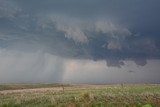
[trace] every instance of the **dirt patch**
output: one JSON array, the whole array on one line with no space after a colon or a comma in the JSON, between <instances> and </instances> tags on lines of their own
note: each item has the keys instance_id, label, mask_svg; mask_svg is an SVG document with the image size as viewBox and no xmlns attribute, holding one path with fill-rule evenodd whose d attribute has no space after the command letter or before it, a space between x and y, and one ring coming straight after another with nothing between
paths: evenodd
<instances>
[{"instance_id":1,"label":"dirt patch","mask_svg":"<svg viewBox=\"0 0 160 107\"><path fill-rule=\"evenodd\" d=\"M32 92L41 92L54 91L63 91L63 88L61 87L54 87L52 88L41 88L29 89L25 89L11 90L6 90L0 91L0 94L6 94L17 93L21 93L26 92L24 93L29 92L29 93Z\"/></svg>"}]
</instances>

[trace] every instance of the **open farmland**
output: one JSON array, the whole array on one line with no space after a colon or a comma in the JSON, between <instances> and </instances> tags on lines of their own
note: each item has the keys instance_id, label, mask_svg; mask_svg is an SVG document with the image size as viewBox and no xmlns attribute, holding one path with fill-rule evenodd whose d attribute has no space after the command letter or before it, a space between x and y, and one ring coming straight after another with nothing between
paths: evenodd
<instances>
[{"instance_id":1,"label":"open farmland","mask_svg":"<svg viewBox=\"0 0 160 107\"><path fill-rule=\"evenodd\" d=\"M1 84L0 87L0 107L160 107L160 85L154 84L128 84L106 85L75 85L53 84Z\"/></svg>"}]
</instances>

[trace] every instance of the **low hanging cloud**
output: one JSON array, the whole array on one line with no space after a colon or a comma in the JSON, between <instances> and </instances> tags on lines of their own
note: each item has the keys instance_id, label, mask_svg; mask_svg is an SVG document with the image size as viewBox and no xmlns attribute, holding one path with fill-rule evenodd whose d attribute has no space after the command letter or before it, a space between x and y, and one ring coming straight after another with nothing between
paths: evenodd
<instances>
[{"instance_id":1,"label":"low hanging cloud","mask_svg":"<svg viewBox=\"0 0 160 107\"><path fill-rule=\"evenodd\" d=\"M52 30L56 30L64 33L64 36L69 39L73 39L77 44L77 42L82 43L87 43L88 41L88 37L89 37L93 36L90 34L94 32L100 33L104 33L105 35L103 36L106 36L112 39L117 40L124 40L126 37L131 36L132 33L126 28L124 28L120 26L113 24L111 21L107 20L95 19L97 20L88 20L65 16L66 15L51 15L49 14L42 18L42 19L40 18L38 22L41 29L39 30L44 30L48 29Z\"/></svg>"},{"instance_id":2,"label":"low hanging cloud","mask_svg":"<svg viewBox=\"0 0 160 107\"><path fill-rule=\"evenodd\" d=\"M54 32L54 31L62 33L62 34L65 38L73 40L73 45L78 45L77 49L75 50L78 50L82 52L82 56L81 56L83 59L83 53L84 55L85 58L86 56L81 49L82 46L83 50L85 48L86 53L89 54L89 59L92 57L97 60L102 59L106 59L107 63L107 67L108 66L120 67L124 65L123 61L126 60L132 60L138 65L142 66L146 65L147 61L146 60L150 57L152 57L152 54L150 54L150 51L158 53L157 52L159 51L156 46L154 40L148 39L131 39L129 38L136 38L136 34L132 34L128 29L123 27L119 25L114 24L110 21L106 20L101 21L100 19L90 21L86 20L83 19L83 20L76 18L60 15L55 15L57 16L48 17L43 19L43 21L40 20L40 25L41 29L39 29L43 31L49 30L48 34L49 32L50 34L50 30ZM92 45L96 46L96 42L95 44L92 44L95 42L96 38L98 38L102 37L103 35L104 40L99 42L102 42L100 46L98 44L97 47L92 47ZM142 55L142 54L146 55L141 59L137 58ZM90 51L98 51L96 54L90 53ZM105 52L105 53L101 55L97 54L102 52L101 51ZM69 55L76 58L73 54ZM112 55L108 55L108 53L112 54L113 52L113 57ZM135 53L140 55L136 56L134 55ZM96 48L100 48L96 50L95 50L93 49ZM92 34L95 33L96 35ZM74 44L75 41L76 44ZM77 53L77 51L74 52ZM120 54L120 55L117 54L121 53Z\"/></svg>"},{"instance_id":3,"label":"low hanging cloud","mask_svg":"<svg viewBox=\"0 0 160 107\"><path fill-rule=\"evenodd\" d=\"M160 16L157 10L160 10L160 1L156 0L136 0L132 1L124 0L119 1L119 0L112 1L106 0L96 1L98 0L68 0L67 2L63 0L11 0L0 0L0 82L69 82L80 83L117 83L121 82L140 83L144 82L147 83L159 83L160 73L159 75L160 43L160 30L159 32L160 24Z\"/></svg>"},{"instance_id":4,"label":"low hanging cloud","mask_svg":"<svg viewBox=\"0 0 160 107\"><path fill-rule=\"evenodd\" d=\"M126 38L127 36L131 36L132 34L128 29L118 25L114 24L112 23L114 22L103 20L98 20L95 24L95 31L105 33L103 34L108 34L106 35L114 39L122 39L122 40Z\"/></svg>"},{"instance_id":5,"label":"low hanging cloud","mask_svg":"<svg viewBox=\"0 0 160 107\"><path fill-rule=\"evenodd\" d=\"M147 64L147 60L145 59L135 59L134 62L138 65L143 66Z\"/></svg>"},{"instance_id":6,"label":"low hanging cloud","mask_svg":"<svg viewBox=\"0 0 160 107\"><path fill-rule=\"evenodd\" d=\"M76 21L78 20L70 19L69 17L58 15L55 16L51 15L47 15L47 17L43 19L39 19L39 27L43 29L40 30L45 30L49 29L52 30L56 30L60 32L63 32L63 34L66 38L74 40L77 44L77 42L80 43L87 43L88 41L88 40L81 27L81 26L79 25L83 23Z\"/></svg>"},{"instance_id":7,"label":"low hanging cloud","mask_svg":"<svg viewBox=\"0 0 160 107\"><path fill-rule=\"evenodd\" d=\"M109 41L107 47L107 49L114 50L121 50L122 47L120 42L119 41L115 41L111 40L113 41Z\"/></svg>"},{"instance_id":8,"label":"low hanging cloud","mask_svg":"<svg viewBox=\"0 0 160 107\"><path fill-rule=\"evenodd\" d=\"M108 58L107 61L107 66L110 67L114 67L112 66L122 68L120 67L126 64L122 61L114 59L109 60Z\"/></svg>"},{"instance_id":9,"label":"low hanging cloud","mask_svg":"<svg viewBox=\"0 0 160 107\"><path fill-rule=\"evenodd\" d=\"M106 1L99 2L95 1L92 3L95 5L91 5L89 0L85 1L78 1L78 3L70 0L66 4L61 1L56 1L58 2L48 0L46 1L39 1L39 6L36 7L36 2L31 0L25 1L23 0L19 2L17 0L13 1L9 0L0 0L0 46L2 49L23 51L28 52L32 52L43 51L50 54L66 58L81 59L88 59L96 61L101 60L107 60L107 66L120 67L125 65L124 61L130 60L135 62L137 65L144 66L147 64L147 60L154 59L160 59L159 36L160 32L156 30L160 24L152 22L157 26L155 29L150 28L151 24L150 23L142 24L140 19L135 19L138 17L143 17L145 11L141 8L141 2L136 1L132 4L139 4L134 7L130 6L129 2L125 0L121 2L117 1L119 3L115 6L118 8L112 8L114 2ZM155 9L151 6L149 0L144 6L147 10L149 6L154 13ZM151 16L150 14L153 14L153 18L159 17L159 15L151 13L146 15ZM82 8L85 3L86 4L85 8L90 8L86 11ZM134 14L135 9L139 10L137 14ZM132 12L134 17L127 16ZM152 19L147 19L147 18L142 21L151 21ZM155 8L157 4L155 0L153 3ZM124 6L125 3L129 4ZM120 12L120 7L122 9Z\"/></svg>"}]
</instances>

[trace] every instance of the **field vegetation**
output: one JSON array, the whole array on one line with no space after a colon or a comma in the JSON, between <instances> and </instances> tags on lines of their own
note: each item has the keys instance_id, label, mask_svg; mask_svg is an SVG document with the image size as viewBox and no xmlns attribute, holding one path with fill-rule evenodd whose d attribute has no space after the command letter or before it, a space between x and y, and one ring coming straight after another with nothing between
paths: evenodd
<instances>
[{"instance_id":1,"label":"field vegetation","mask_svg":"<svg viewBox=\"0 0 160 107\"><path fill-rule=\"evenodd\" d=\"M57 84L1 84L0 87L0 107L160 107L160 85L154 84L128 84L106 85L79 85Z\"/></svg>"}]
</instances>

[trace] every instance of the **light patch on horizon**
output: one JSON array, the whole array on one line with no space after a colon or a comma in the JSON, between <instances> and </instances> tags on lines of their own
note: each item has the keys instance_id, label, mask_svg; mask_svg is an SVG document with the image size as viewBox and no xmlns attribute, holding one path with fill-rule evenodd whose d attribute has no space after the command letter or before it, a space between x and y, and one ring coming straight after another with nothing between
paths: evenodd
<instances>
[{"instance_id":1,"label":"light patch on horizon","mask_svg":"<svg viewBox=\"0 0 160 107\"><path fill-rule=\"evenodd\" d=\"M63 74L63 65L64 59L61 58L50 54L45 53L41 51L33 53L31 52L12 51L10 50L1 50L0 48L0 83L7 82L46 82L61 82L61 78Z\"/></svg>"},{"instance_id":2,"label":"light patch on horizon","mask_svg":"<svg viewBox=\"0 0 160 107\"><path fill-rule=\"evenodd\" d=\"M86 83L86 81L88 81L87 83L98 84L117 83L159 83L160 81L157 81L157 80L160 76L159 71L160 67L158 68L156 66L160 64L160 60L149 60L147 65L143 66L144 67L135 64L133 61L125 61L125 63L126 65L120 69L115 67L107 67L106 65L106 61L101 61L83 60L75 60L71 59L73 60L66 60L64 65L65 69L64 69L65 71L63 77L63 82L76 83ZM132 71L130 70L134 70L134 72L129 72L127 71Z\"/></svg>"},{"instance_id":3,"label":"light patch on horizon","mask_svg":"<svg viewBox=\"0 0 160 107\"><path fill-rule=\"evenodd\" d=\"M148 61L147 65L143 66L136 65L133 61L124 61L125 65L121 68L113 67L107 67L106 62L105 60L101 61L97 61L82 59L71 59L59 57L55 56L51 54L45 53L43 51L35 52L36 53L28 52L15 51L7 50L2 50L1 48L0 53L0 82L52 82L56 82L77 83L90 83L94 84L101 83L99 84L112 83L139 83L143 82L148 83L158 83L159 81L159 71L160 67L156 67L160 65L160 60L148 60ZM131 70L135 72L129 72L127 71L132 71Z\"/></svg>"}]
</instances>

